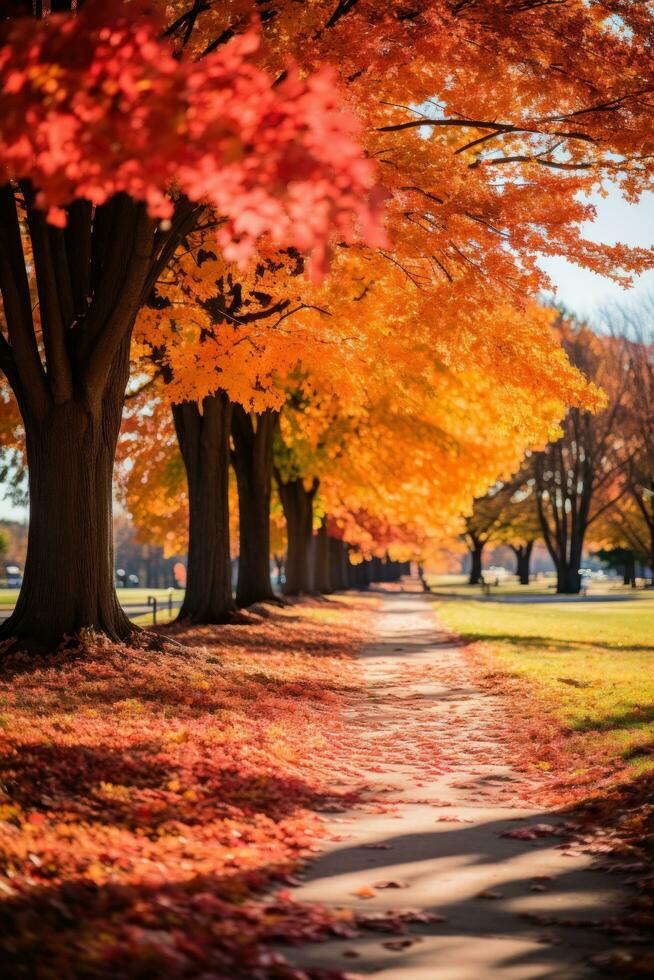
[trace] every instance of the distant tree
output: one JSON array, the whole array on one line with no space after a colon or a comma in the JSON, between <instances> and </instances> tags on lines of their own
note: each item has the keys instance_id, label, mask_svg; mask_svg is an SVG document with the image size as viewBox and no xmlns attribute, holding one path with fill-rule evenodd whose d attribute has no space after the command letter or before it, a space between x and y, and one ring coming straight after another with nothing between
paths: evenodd
<instances>
[{"instance_id":1,"label":"distant tree","mask_svg":"<svg viewBox=\"0 0 654 980\"><path fill-rule=\"evenodd\" d=\"M490 490L486 496L475 499L471 513L464 520L464 529L462 536L470 554L470 562L469 585L476 585L481 583L483 576L483 553L485 547L504 525L505 519L505 511L510 502L511 490L502 484L498 484Z\"/></svg>"},{"instance_id":2,"label":"distant tree","mask_svg":"<svg viewBox=\"0 0 654 980\"><path fill-rule=\"evenodd\" d=\"M557 592L575 594L581 589L580 567L585 539L590 527L624 495L626 458L621 434L625 420L625 408L630 362L625 343L621 338L599 337L588 328L562 315L557 323L561 342L570 359L588 378L605 390L606 405L597 412L577 407L569 408L561 425L562 435L532 456L532 476L542 534L557 572Z\"/></svg>"},{"instance_id":3,"label":"distant tree","mask_svg":"<svg viewBox=\"0 0 654 980\"><path fill-rule=\"evenodd\" d=\"M635 584L635 555L632 549L620 546L611 548L601 548L593 552L593 557L597 558L612 570L616 571L623 576L623 581L624 585Z\"/></svg>"},{"instance_id":4,"label":"distant tree","mask_svg":"<svg viewBox=\"0 0 654 980\"><path fill-rule=\"evenodd\" d=\"M654 571L654 295L644 300L608 311L604 316L605 325L615 337L623 338L628 368L628 382L624 400L620 450L624 459L626 500L611 511L610 520L614 530L640 560Z\"/></svg>"}]
</instances>

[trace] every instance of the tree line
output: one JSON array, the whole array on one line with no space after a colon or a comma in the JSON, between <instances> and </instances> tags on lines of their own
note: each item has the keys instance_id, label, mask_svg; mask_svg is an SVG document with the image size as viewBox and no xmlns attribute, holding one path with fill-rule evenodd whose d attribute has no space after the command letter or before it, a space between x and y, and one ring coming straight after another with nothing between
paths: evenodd
<instances>
[{"instance_id":1,"label":"tree line","mask_svg":"<svg viewBox=\"0 0 654 980\"><path fill-rule=\"evenodd\" d=\"M26 647L49 647L87 627L123 641L135 630L116 601L112 546L112 481L118 452L120 491L141 527L166 544L180 534L189 552L184 619L222 623L233 611L229 562L237 514L243 574L236 593L239 605L270 597L269 555L284 549L287 592L380 572L379 560L407 561L456 524L465 506L545 439L561 418L587 423L602 397L536 297L547 282L536 261L543 251L621 279L651 266L650 250L589 241L580 228L593 214L588 198L608 174L631 200L651 187L649 64L652 11L622 0L558 4L393 0L382 17L372 1L262 2L60 0L12 10L0 24L0 290L2 302L3 443L15 449L29 479L30 525L24 581L16 608L0 635ZM589 515L585 495L562 488L538 493L543 531L571 568ZM552 486L571 465L542 457L542 481ZM623 31L606 30L609 15L625 26ZM593 453L606 451L597 429Z\"/></svg>"},{"instance_id":2,"label":"tree line","mask_svg":"<svg viewBox=\"0 0 654 980\"><path fill-rule=\"evenodd\" d=\"M535 542L542 539L556 570L557 592L574 594L580 592L582 556L588 546L623 572L626 584L635 579L635 561L654 570L654 469L653 442L654 354L652 320L654 309L651 299L604 312L595 330L565 314L560 314L557 329L570 360L605 394L602 407L592 412L580 407L569 407L557 433L545 447L531 450L514 476L493 486L488 494L476 500L471 514L465 520L464 538L471 556L470 584L481 582L483 550L487 543L508 543L516 555L516 570L521 584L529 584L529 560Z\"/></svg>"}]
</instances>

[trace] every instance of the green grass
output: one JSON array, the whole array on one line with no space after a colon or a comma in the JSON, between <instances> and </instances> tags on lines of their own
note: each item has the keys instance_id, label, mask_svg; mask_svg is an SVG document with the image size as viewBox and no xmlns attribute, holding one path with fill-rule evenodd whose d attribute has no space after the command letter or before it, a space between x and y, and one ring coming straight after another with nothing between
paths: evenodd
<instances>
[{"instance_id":1,"label":"green grass","mask_svg":"<svg viewBox=\"0 0 654 980\"><path fill-rule=\"evenodd\" d=\"M168 599L168 589L156 588L118 588L117 591L118 598L121 603L136 604L146 604L149 596L156 596L158 600L163 601ZM4 608L6 607L13 608L17 599L19 591L18 589L0 589L0 607ZM173 592L173 599L181 599L184 594L184 590L176 589Z\"/></svg>"},{"instance_id":2,"label":"green grass","mask_svg":"<svg viewBox=\"0 0 654 980\"><path fill-rule=\"evenodd\" d=\"M485 572L490 589L490 598L532 595L554 596L556 592L556 578L554 573L546 573L537 579L533 578L528 586L521 586L513 575L496 585L490 573ZM481 585L469 586L466 575L456 574L428 576L428 581L435 595L476 598L484 595ZM620 580L607 580L603 581L592 581L588 590L590 595L607 594L626 594L632 599L646 599L652 596L651 590L644 588L633 589L623 586Z\"/></svg>"},{"instance_id":3,"label":"green grass","mask_svg":"<svg viewBox=\"0 0 654 980\"><path fill-rule=\"evenodd\" d=\"M554 576L532 581L529 586L521 586L513 576L495 586L491 574L485 573L491 588L491 596L509 596L529 594L537 594L550 595L555 591L556 581ZM467 576L458 574L450 574L448 575L428 576L428 581L434 594L439 595L477 597L482 595L482 589L480 585L472 586L468 584Z\"/></svg>"},{"instance_id":4,"label":"green grass","mask_svg":"<svg viewBox=\"0 0 654 980\"><path fill-rule=\"evenodd\" d=\"M156 626L165 625L173 622L176 618L180 610L179 606L173 608L172 613L169 612L167 604L158 606L156 621ZM150 609L147 613L130 617L130 621L136 625L141 626L146 628L153 625L152 610Z\"/></svg>"},{"instance_id":5,"label":"green grass","mask_svg":"<svg viewBox=\"0 0 654 980\"><path fill-rule=\"evenodd\" d=\"M632 768L635 774L654 767L654 595L640 592L633 601L513 604L489 599L437 601L439 612L449 628L468 639L485 642L485 650L500 670L527 680L538 694L542 694L562 727L587 737L588 751L600 753Z\"/></svg>"},{"instance_id":6,"label":"green grass","mask_svg":"<svg viewBox=\"0 0 654 980\"><path fill-rule=\"evenodd\" d=\"M164 625L174 620L179 611L179 607L173 609L172 616L168 610L168 603L169 589L119 588L117 592L119 602L130 606L137 605L146 606L149 596L154 596L158 599L157 620L157 625ZM13 610L18 594L18 590L0 589L0 611L7 613ZM147 613L131 617L131 621L138 625L146 627L152 624L152 611L148 609ZM184 590L176 589L173 592L173 600L181 600L184 595Z\"/></svg>"}]
</instances>

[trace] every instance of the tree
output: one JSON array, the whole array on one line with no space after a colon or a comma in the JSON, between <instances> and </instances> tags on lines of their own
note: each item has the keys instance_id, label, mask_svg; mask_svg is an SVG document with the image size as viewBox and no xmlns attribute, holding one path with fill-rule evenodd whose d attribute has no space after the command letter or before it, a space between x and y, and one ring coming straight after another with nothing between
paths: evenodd
<instances>
[{"instance_id":1,"label":"tree","mask_svg":"<svg viewBox=\"0 0 654 980\"><path fill-rule=\"evenodd\" d=\"M277 84L251 62L258 43L251 30L197 61L175 57L170 42L162 38L162 21L147 14L145 5L88 0L77 16L61 14L37 23L27 19L5 22L0 72L2 129L0 133L0 284L6 329L0 344L0 365L17 399L26 431L31 513L28 553L23 586L14 613L2 628L2 635L17 637L22 644L51 645L87 626L118 640L133 630L118 604L113 586L111 531L111 476L129 366L129 347L134 320L182 239L208 209L214 209L217 245L232 260L245 261L262 234L313 253L317 270L323 266L330 232L354 238L353 221L374 238L375 217L369 201L374 171L357 150L350 116L336 112L332 86L323 74L300 81L291 73ZM32 285L38 298L38 310L32 312Z\"/></svg>"},{"instance_id":2,"label":"tree","mask_svg":"<svg viewBox=\"0 0 654 980\"><path fill-rule=\"evenodd\" d=\"M557 592L576 594L581 588L580 568L585 538L589 528L622 497L625 491L624 478L625 461L620 436L624 418L625 394L629 372L629 364L623 341L597 337L589 328L562 317L559 326L562 342L572 361L594 382L602 386L606 394L606 407L596 413L577 407L568 410L561 426L562 435L549 443L545 450L534 453L532 460L534 488L543 538L557 571Z\"/></svg>"},{"instance_id":3,"label":"tree","mask_svg":"<svg viewBox=\"0 0 654 980\"><path fill-rule=\"evenodd\" d=\"M274 259L259 257L249 277L224 263L208 246L205 234L195 233L172 262L166 279L160 282L154 304L140 316L136 330L139 347L147 351L147 369L165 383L158 389L171 401L174 419L183 418L186 442L192 432L198 455L193 461L182 452L185 463L204 474L198 481L188 474L189 507L197 516L190 526L189 553L199 573L189 578L185 602L180 615L195 621L225 622L233 612L227 491L230 457L234 466L239 494L239 569L236 602L240 606L273 599L269 568L269 518L273 438L284 393L278 379L293 368L313 341L313 326L298 325L291 333L279 328L294 312L289 297L275 298L270 291L277 286L277 275L287 262L299 275L304 262L295 250L274 253ZM233 451L225 452L226 442L202 438L203 419L209 414L231 428ZM205 590L219 587L209 603Z\"/></svg>"},{"instance_id":4,"label":"tree","mask_svg":"<svg viewBox=\"0 0 654 980\"><path fill-rule=\"evenodd\" d=\"M635 586L635 580L636 576L635 567L635 555L632 549L619 546L608 548L601 548L593 552L593 555L605 564L611 569L618 571L623 577L623 584Z\"/></svg>"},{"instance_id":5,"label":"tree","mask_svg":"<svg viewBox=\"0 0 654 980\"><path fill-rule=\"evenodd\" d=\"M610 512L611 521L621 524L630 547L639 558L654 571L654 298L650 297L639 303L606 312L604 319L616 341L621 337L627 361L628 379L624 401L620 451L624 461L626 494L630 500Z\"/></svg>"},{"instance_id":6,"label":"tree","mask_svg":"<svg viewBox=\"0 0 654 980\"><path fill-rule=\"evenodd\" d=\"M464 526L463 537L468 549L470 557L469 585L479 585L483 580L483 552L486 545L499 530L503 526L505 510L509 506L513 488L500 484L491 488L487 494L474 500L471 513L464 518Z\"/></svg>"},{"instance_id":7,"label":"tree","mask_svg":"<svg viewBox=\"0 0 654 980\"><path fill-rule=\"evenodd\" d=\"M239 504L239 564L236 602L239 607L246 607L255 603L274 599L270 575L270 510L273 452L273 442L279 415L274 409L267 409L260 413L249 413L239 404L233 406L232 421L232 433L234 445L233 462L237 480Z\"/></svg>"},{"instance_id":8,"label":"tree","mask_svg":"<svg viewBox=\"0 0 654 980\"><path fill-rule=\"evenodd\" d=\"M398 319L398 287L405 304L407 283L424 294L410 297L406 319L420 325L423 343L433 342L445 360L482 365L504 384L507 376L519 374L522 384L542 382L548 359L537 357L548 344L516 323L523 295L533 295L545 281L535 262L539 251L560 254L600 271L623 276L622 269L643 267L652 258L646 251L603 246L580 238L579 225L592 211L580 198L609 171L622 181L628 193L637 195L649 181L640 161L650 130L649 110L639 97L644 80L638 66L647 56L650 19L619 2L608 5L628 28L624 33L606 32L597 11L578 1L544 12L535 5L522 5L470 4L418 3L410 12L395 2L384 19L370 2L341 4L320 0L300 9L293 1L264 5L262 59L276 77L283 77L290 52L306 72L326 59L334 65L353 105L365 124L368 155L382 160L389 215L389 241L378 254L399 273L387 300L388 316ZM182 50L196 55L217 49L249 22L250 6L245 0L220 7L178 1L168 34ZM359 298L379 279L375 257L349 251L343 261ZM591 62L583 76L578 73L578 39L582 36ZM511 332L499 310L509 302L514 306ZM181 392L188 401L200 401L192 385ZM478 59L480 36L492 57ZM321 305L335 317L345 304ZM588 85L594 91L594 104L588 105ZM288 305L288 286L278 302Z\"/></svg>"},{"instance_id":9,"label":"tree","mask_svg":"<svg viewBox=\"0 0 654 980\"><path fill-rule=\"evenodd\" d=\"M497 539L508 545L516 556L516 575L521 585L528 585L530 580L530 562L534 544L541 535L541 527L533 487L530 481L529 466L518 471L511 479L507 488L508 502L501 514L497 530Z\"/></svg>"}]
</instances>

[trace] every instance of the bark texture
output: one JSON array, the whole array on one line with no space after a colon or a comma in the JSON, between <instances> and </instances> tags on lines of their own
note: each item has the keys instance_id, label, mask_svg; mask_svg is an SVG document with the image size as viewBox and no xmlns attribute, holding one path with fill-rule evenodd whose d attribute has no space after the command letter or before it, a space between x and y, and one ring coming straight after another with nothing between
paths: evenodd
<instances>
[{"instance_id":1,"label":"bark texture","mask_svg":"<svg viewBox=\"0 0 654 980\"><path fill-rule=\"evenodd\" d=\"M195 402L186 402L173 406L173 417L187 476L189 497L189 540L186 593L178 619L196 624L218 624L228 622L234 610L230 551L228 490L230 451L231 404L225 393L220 391L203 399L201 412Z\"/></svg>"},{"instance_id":2,"label":"bark texture","mask_svg":"<svg viewBox=\"0 0 654 980\"><path fill-rule=\"evenodd\" d=\"M36 189L26 182L0 185L0 282L5 328L0 333L0 367L15 395L25 427L30 493L30 523L28 552L23 583L14 615L0 628L0 639L13 636L24 649L50 647L86 626L105 633L113 639L125 639L134 629L118 606L113 579L111 485L114 456L128 373L130 339L135 319L177 246L197 220L202 209L179 197L167 231L147 215L145 205L119 193L97 207L78 199L66 207L66 228L49 225L42 209L37 207ZM23 246L27 237L29 241L29 263Z\"/></svg>"},{"instance_id":3,"label":"bark texture","mask_svg":"<svg viewBox=\"0 0 654 980\"><path fill-rule=\"evenodd\" d=\"M24 415L29 476L30 514L27 554L22 587L14 613L2 626L0 637L15 637L33 649L47 649L85 628L101 631L115 641L126 639L135 629L119 605L114 585L112 505L112 480L115 452L121 418L124 390L129 368L128 349L123 348L114 365L112 381L95 412L77 398L50 407L38 424L28 412Z\"/></svg>"},{"instance_id":4,"label":"bark texture","mask_svg":"<svg viewBox=\"0 0 654 980\"><path fill-rule=\"evenodd\" d=\"M234 445L233 459L237 482L239 505L239 559L236 603L240 607L275 599L270 576L270 506L274 433L280 413L268 410L254 417L241 406L235 404L232 408L232 433Z\"/></svg>"}]
</instances>

